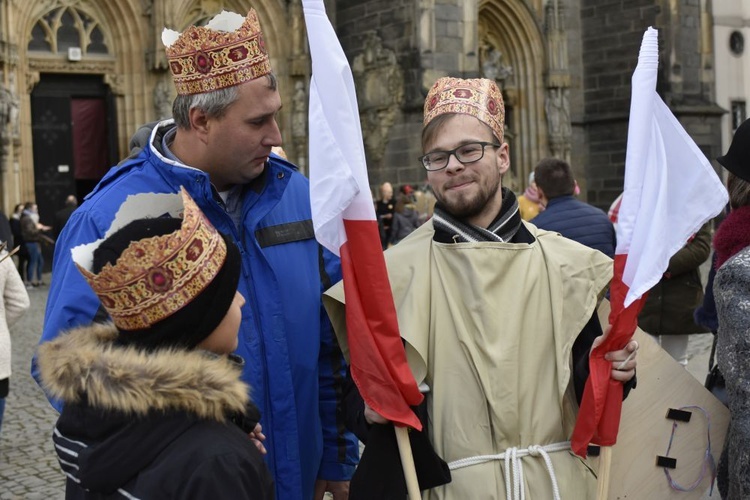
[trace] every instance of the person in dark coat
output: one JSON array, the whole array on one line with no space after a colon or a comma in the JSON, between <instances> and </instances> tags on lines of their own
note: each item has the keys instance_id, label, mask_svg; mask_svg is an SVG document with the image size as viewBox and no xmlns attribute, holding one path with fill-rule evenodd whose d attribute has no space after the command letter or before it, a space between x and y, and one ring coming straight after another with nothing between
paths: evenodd
<instances>
[{"instance_id":1,"label":"person in dark coat","mask_svg":"<svg viewBox=\"0 0 750 500\"><path fill-rule=\"evenodd\" d=\"M414 231L419 225L419 217L416 211L409 195L405 194L400 194L395 204L391 227L389 242L389 246L396 244Z\"/></svg>"},{"instance_id":2,"label":"person in dark coat","mask_svg":"<svg viewBox=\"0 0 750 500\"><path fill-rule=\"evenodd\" d=\"M25 283L26 281L26 274L29 261L29 254L23 238L20 219L25 205L20 203L15 206L14 211L9 220L11 231L13 237L14 245L19 247L17 254L18 259L17 266L18 271Z\"/></svg>"},{"instance_id":3,"label":"person in dark coat","mask_svg":"<svg viewBox=\"0 0 750 500\"><path fill-rule=\"evenodd\" d=\"M638 317L638 326L646 332L656 337L661 346L679 363L686 367L688 360L688 350L689 334L708 333L709 329L695 322L694 311L703 302L704 292L699 268L709 258L711 246L711 223L707 222L670 260L668 267L662 278L649 292L645 303Z\"/></svg>"},{"instance_id":4,"label":"person in dark coat","mask_svg":"<svg viewBox=\"0 0 750 500\"><path fill-rule=\"evenodd\" d=\"M236 348L244 298L237 290L241 264L240 252L230 238L216 231L183 189L184 213L183 218L162 217L132 220L103 241L73 248L74 258L86 280L97 293L113 322L79 327L39 347L38 360L43 388L65 403L52 435L60 464L67 477L66 499L149 498L274 499L274 482L263 458L262 432L259 413L249 400L247 385L241 380L242 358L229 354ZM129 299L136 293L140 300L133 302Z\"/></svg>"},{"instance_id":5,"label":"person in dark coat","mask_svg":"<svg viewBox=\"0 0 750 500\"><path fill-rule=\"evenodd\" d=\"M576 184L570 165L565 161L554 158L548 158L539 162L534 171L534 176L540 201L545 209L529 221L539 228L560 233L563 236L600 251L612 258L615 252L616 242L615 229L605 212L575 198Z\"/></svg>"},{"instance_id":6,"label":"person in dark coat","mask_svg":"<svg viewBox=\"0 0 750 500\"><path fill-rule=\"evenodd\" d=\"M53 230L54 238L57 239L64 226L67 222L73 212L78 207L77 198L73 195L69 195L66 199L64 207L56 212L55 215Z\"/></svg>"},{"instance_id":7,"label":"person in dark coat","mask_svg":"<svg viewBox=\"0 0 750 500\"><path fill-rule=\"evenodd\" d=\"M14 240L9 220L8 218L2 210L0 210L0 242L7 243L5 248L9 251L13 249Z\"/></svg>"}]
</instances>

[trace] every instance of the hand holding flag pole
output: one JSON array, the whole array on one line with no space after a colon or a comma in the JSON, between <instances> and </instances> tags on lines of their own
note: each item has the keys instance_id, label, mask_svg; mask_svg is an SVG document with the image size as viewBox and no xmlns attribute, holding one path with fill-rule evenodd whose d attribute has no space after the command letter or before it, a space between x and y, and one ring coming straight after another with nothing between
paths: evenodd
<instances>
[{"instance_id":1,"label":"hand holding flag pole","mask_svg":"<svg viewBox=\"0 0 750 500\"><path fill-rule=\"evenodd\" d=\"M645 301L645 295L661 278L671 258L703 224L721 212L728 199L725 189L709 162L656 92L658 61L658 31L649 27L644 35L636 68L632 78L632 92L625 167L625 187L618 216L617 241L613 278L610 291L611 311L609 318L611 329L603 342L593 349L590 356L590 372L572 439L572 449L578 455L585 456L588 444L593 441L601 446L598 496L601 500L607 497L611 448L616 442L622 403L622 384L611 379L611 363L603 358L605 353L622 348L631 338L637 325L637 317Z\"/></svg>"},{"instance_id":2,"label":"hand holding flag pole","mask_svg":"<svg viewBox=\"0 0 750 500\"><path fill-rule=\"evenodd\" d=\"M421 429L421 423L409 406L419 405L423 398L407 363L384 259L370 190L353 78L347 59L325 12L323 0L302 0L312 63L309 109L309 147L310 183L313 224L317 240L332 252L340 256L343 275L351 374L365 401L373 410L394 423L409 495L412 500L421 498L406 427Z\"/></svg>"}]
</instances>

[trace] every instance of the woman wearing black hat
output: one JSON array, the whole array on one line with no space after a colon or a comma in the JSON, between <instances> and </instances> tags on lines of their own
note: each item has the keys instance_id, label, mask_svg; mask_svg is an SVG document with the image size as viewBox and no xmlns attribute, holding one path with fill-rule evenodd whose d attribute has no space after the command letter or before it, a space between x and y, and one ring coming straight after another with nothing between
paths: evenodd
<instances>
[{"instance_id":1,"label":"woman wearing black hat","mask_svg":"<svg viewBox=\"0 0 750 500\"><path fill-rule=\"evenodd\" d=\"M44 388L64 405L53 434L58 459L67 479L66 498L151 498L274 499L274 484L263 458L258 412L249 400L247 385L240 379L242 360L228 355L235 349L244 298L236 291L241 267L239 251L231 240L216 231L183 189L183 217L139 218L110 231L105 239L73 249L74 260L113 321L72 330L39 348L38 361Z\"/></svg>"},{"instance_id":2,"label":"woman wearing black hat","mask_svg":"<svg viewBox=\"0 0 750 500\"><path fill-rule=\"evenodd\" d=\"M714 283L714 292L719 325L717 345L717 358L719 367L726 381L731 420L719 466L718 484L722 498L733 500L750 499L750 165L750 120L746 120L736 131L727 154L717 159L728 171L727 181L731 210L718 229L714 238L717 271Z\"/></svg>"}]
</instances>

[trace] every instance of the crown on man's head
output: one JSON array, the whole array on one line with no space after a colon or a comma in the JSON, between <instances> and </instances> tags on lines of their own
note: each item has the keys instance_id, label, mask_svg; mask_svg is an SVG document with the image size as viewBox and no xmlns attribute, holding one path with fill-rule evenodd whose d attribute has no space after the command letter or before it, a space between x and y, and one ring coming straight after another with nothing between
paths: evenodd
<instances>
[{"instance_id":1,"label":"crown on man's head","mask_svg":"<svg viewBox=\"0 0 750 500\"><path fill-rule=\"evenodd\" d=\"M235 13L224 11L215 17L205 26L191 26L181 33L164 28L162 38L178 95L189 95L213 91L241 84L271 73L271 68L258 17L256 11L252 7L245 18Z\"/></svg>"},{"instance_id":2,"label":"crown on man's head","mask_svg":"<svg viewBox=\"0 0 750 500\"><path fill-rule=\"evenodd\" d=\"M444 77L437 80L426 96L424 108L424 127L437 116L448 113L466 114L473 116L489 126L498 139L502 143L504 135L504 117L505 111L502 95L495 81L488 79L465 79L449 77Z\"/></svg>"}]
</instances>

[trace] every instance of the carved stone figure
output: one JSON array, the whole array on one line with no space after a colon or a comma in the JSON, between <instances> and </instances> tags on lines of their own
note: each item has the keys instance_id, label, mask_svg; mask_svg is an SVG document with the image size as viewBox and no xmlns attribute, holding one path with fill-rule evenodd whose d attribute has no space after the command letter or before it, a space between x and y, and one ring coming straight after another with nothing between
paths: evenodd
<instances>
[{"instance_id":1,"label":"carved stone figure","mask_svg":"<svg viewBox=\"0 0 750 500\"><path fill-rule=\"evenodd\" d=\"M295 137L306 137L307 121L307 105L308 99L304 81L298 80L295 84L295 92L292 101L292 135Z\"/></svg>"},{"instance_id":2,"label":"carved stone figure","mask_svg":"<svg viewBox=\"0 0 750 500\"><path fill-rule=\"evenodd\" d=\"M162 120L172 116L172 99L170 93L168 84L163 80L159 80L154 88L153 95L153 104L156 118Z\"/></svg>"},{"instance_id":3,"label":"carved stone figure","mask_svg":"<svg viewBox=\"0 0 750 500\"><path fill-rule=\"evenodd\" d=\"M513 74L513 68L509 65L503 64L503 58L502 53L495 48L489 41L484 40L481 44L479 52L480 56L480 63L483 77L500 82L504 82L509 77Z\"/></svg>"},{"instance_id":4,"label":"carved stone figure","mask_svg":"<svg viewBox=\"0 0 750 500\"><path fill-rule=\"evenodd\" d=\"M558 158L569 160L572 131L570 119L570 107L568 97L568 89L560 87L553 87L548 89L545 104L545 109L547 117L549 138L552 155Z\"/></svg>"},{"instance_id":5,"label":"carved stone figure","mask_svg":"<svg viewBox=\"0 0 750 500\"><path fill-rule=\"evenodd\" d=\"M383 46L382 41L374 30L365 34L364 51L354 58L352 66L356 88L364 139L368 160L374 164L380 162L383 158L390 131L395 121L404 98L404 81L403 72L398 63L395 52Z\"/></svg>"},{"instance_id":6,"label":"carved stone figure","mask_svg":"<svg viewBox=\"0 0 750 500\"><path fill-rule=\"evenodd\" d=\"M15 73L11 72L9 76L9 84L7 88L4 86L0 92L0 125L2 125L1 131L3 142L11 137L19 137L20 127L19 121L20 105L16 88L16 84Z\"/></svg>"}]
</instances>

